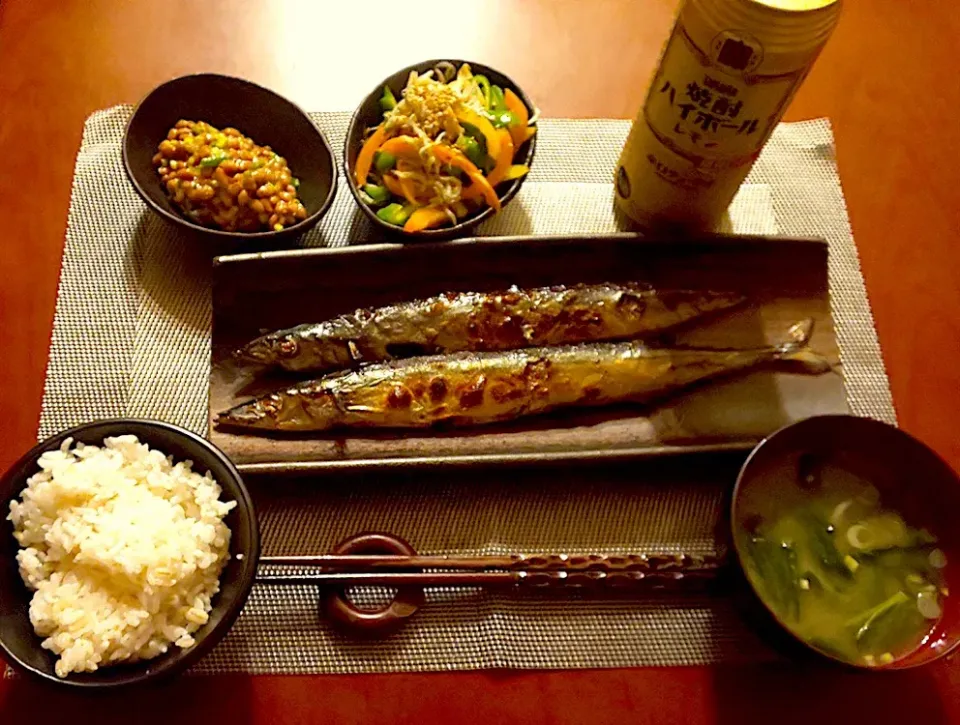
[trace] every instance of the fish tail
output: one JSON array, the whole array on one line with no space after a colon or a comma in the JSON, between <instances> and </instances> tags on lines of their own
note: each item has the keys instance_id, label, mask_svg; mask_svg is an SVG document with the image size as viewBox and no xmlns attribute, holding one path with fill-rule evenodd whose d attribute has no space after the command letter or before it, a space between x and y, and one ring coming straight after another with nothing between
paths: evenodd
<instances>
[{"instance_id":1,"label":"fish tail","mask_svg":"<svg viewBox=\"0 0 960 725\"><path fill-rule=\"evenodd\" d=\"M833 366L827 358L811 349L809 343L813 333L814 323L812 317L793 324L787 333L787 339L775 348L777 359L799 363L807 373L818 374L830 371Z\"/></svg>"},{"instance_id":2,"label":"fish tail","mask_svg":"<svg viewBox=\"0 0 960 725\"><path fill-rule=\"evenodd\" d=\"M248 401L221 412L217 415L216 422L217 427L255 427L262 422L264 416L256 401Z\"/></svg>"}]
</instances>

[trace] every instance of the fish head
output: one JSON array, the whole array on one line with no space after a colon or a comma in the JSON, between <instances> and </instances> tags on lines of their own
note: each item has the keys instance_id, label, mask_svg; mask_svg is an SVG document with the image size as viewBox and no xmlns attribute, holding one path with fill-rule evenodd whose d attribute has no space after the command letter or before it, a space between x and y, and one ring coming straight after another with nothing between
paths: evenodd
<instances>
[{"instance_id":1,"label":"fish head","mask_svg":"<svg viewBox=\"0 0 960 725\"><path fill-rule=\"evenodd\" d=\"M280 332L262 336L250 342L236 352L236 357L244 362L267 366L282 365L284 361L295 358L300 353L300 344L296 337L292 334Z\"/></svg>"},{"instance_id":2,"label":"fish head","mask_svg":"<svg viewBox=\"0 0 960 725\"><path fill-rule=\"evenodd\" d=\"M276 392L261 398L244 403L219 414L217 420L217 426L224 427L282 431L321 430L335 426L339 421L339 410L331 393L324 388L314 389L303 388Z\"/></svg>"}]
</instances>

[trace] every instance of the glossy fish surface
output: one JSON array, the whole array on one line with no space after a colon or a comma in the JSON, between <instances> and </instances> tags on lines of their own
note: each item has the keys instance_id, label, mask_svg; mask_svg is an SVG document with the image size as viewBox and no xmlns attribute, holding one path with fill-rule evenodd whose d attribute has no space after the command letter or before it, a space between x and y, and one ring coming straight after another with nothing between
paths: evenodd
<instances>
[{"instance_id":1,"label":"glossy fish surface","mask_svg":"<svg viewBox=\"0 0 960 725\"><path fill-rule=\"evenodd\" d=\"M322 322L272 332L255 339L236 352L240 360L260 366L298 372L319 373L353 367L357 364L468 351L483 352L634 338L660 332L709 313L739 305L745 298L737 294L706 291L658 290L639 284L603 284L545 287L489 293L465 292L448 294L371 309L362 309Z\"/></svg>"},{"instance_id":2,"label":"glossy fish surface","mask_svg":"<svg viewBox=\"0 0 960 725\"><path fill-rule=\"evenodd\" d=\"M808 321L791 327L789 340L777 346L749 349L676 348L652 347L637 341L528 348L501 352L465 352L380 363L327 376L266 395L220 414L218 426L289 432L322 431L338 428L425 428L439 424L467 426L506 421L568 407L594 407L617 403L650 401L696 383L741 372L768 363L791 362L816 375L831 370L830 362L807 347L813 324Z\"/></svg>"}]
</instances>

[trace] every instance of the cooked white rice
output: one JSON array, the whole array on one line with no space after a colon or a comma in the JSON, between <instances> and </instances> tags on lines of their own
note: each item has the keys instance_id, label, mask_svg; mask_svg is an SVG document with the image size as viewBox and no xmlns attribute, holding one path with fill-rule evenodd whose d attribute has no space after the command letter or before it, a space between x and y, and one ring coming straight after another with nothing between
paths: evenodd
<instances>
[{"instance_id":1,"label":"cooked white rice","mask_svg":"<svg viewBox=\"0 0 960 725\"><path fill-rule=\"evenodd\" d=\"M55 671L61 678L72 672L92 672L104 665L153 658L167 651L171 644L185 649L195 644L192 634L208 620L212 598L219 589L219 576L228 557L230 530L222 519L237 503L220 502L220 487L208 472L204 477L191 470L192 461L177 462L128 435L104 439L102 447L64 441L59 451L46 452L39 458L40 471L29 479L19 501L10 502L10 516L21 550L17 553L20 575L33 593L29 617L37 634L45 639L41 645L59 656Z\"/></svg>"}]
</instances>

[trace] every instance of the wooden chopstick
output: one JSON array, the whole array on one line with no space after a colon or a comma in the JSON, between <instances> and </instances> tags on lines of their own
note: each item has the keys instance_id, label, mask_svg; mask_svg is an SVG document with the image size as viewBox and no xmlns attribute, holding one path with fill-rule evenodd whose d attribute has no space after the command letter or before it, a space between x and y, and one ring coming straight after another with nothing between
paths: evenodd
<instances>
[{"instance_id":1,"label":"wooden chopstick","mask_svg":"<svg viewBox=\"0 0 960 725\"><path fill-rule=\"evenodd\" d=\"M427 587L460 586L488 587L493 586L511 586L519 583L520 578L517 572L491 571L489 572L323 572L303 574L258 574L256 580L260 584L326 585L348 587L365 585L370 586L412 586Z\"/></svg>"},{"instance_id":2,"label":"wooden chopstick","mask_svg":"<svg viewBox=\"0 0 960 725\"><path fill-rule=\"evenodd\" d=\"M497 556L425 555L330 555L313 556L273 556L260 558L260 565L281 568L319 569L315 571L278 572L261 570L256 577L260 584L303 584L336 586L342 588L363 585L437 587L449 586L494 587L527 585L536 588L608 588L667 587L682 582L701 583L714 580L721 563L717 557L694 557L687 555L514 555Z\"/></svg>"},{"instance_id":3,"label":"wooden chopstick","mask_svg":"<svg viewBox=\"0 0 960 725\"><path fill-rule=\"evenodd\" d=\"M265 556L260 558L260 565L275 566L319 567L329 571L349 571L364 572L373 570L410 569L457 569L471 571L498 569L510 571L530 570L539 571L593 571L620 572L691 571L717 568L721 563L718 557L664 554L642 555L575 555L555 554L533 555L435 555L353 554L344 555L326 554L313 556Z\"/></svg>"},{"instance_id":4,"label":"wooden chopstick","mask_svg":"<svg viewBox=\"0 0 960 725\"><path fill-rule=\"evenodd\" d=\"M461 569L471 571L479 571L489 569L510 569L516 565L515 558L510 556L471 556L415 555L411 556L386 554L358 555L337 555L331 554L314 556L280 556L262 557L260 561L261 565L278 565L308 567L320 567L333 571L361 571L391 569Z\"/></svg>"}]
</instances>

